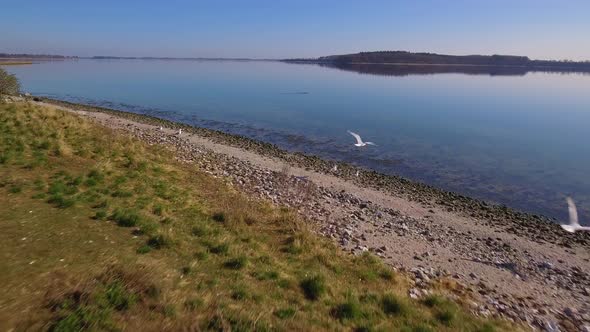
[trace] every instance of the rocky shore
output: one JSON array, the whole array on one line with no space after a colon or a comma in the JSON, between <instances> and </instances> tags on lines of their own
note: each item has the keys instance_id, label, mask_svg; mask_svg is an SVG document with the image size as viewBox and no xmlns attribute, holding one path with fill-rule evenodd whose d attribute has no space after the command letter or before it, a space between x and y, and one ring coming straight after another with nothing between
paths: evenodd
<instances>
[{"instance_id":1,"label":"rocky shore","mask_svg":"<svg viewBox=\"0 0 590 332\"><path fill-rule=\"evenodd\" d=\"M477 315L494 316L522 322L534 329L553 331L590 331L590 233L569 234L547 218L515 211L507 207L494 205L404 179L296 153L288 153L272 145L212 130L192 127L147 116L35 97L35 103L48 104L86 116L105 126L125 132L151 144L163 144L174 150L181 161L198 165L204 171L227 180L234 187L250 194L297 210L317 233L332 239L345 250L355 254L371 251L397 270L404 271L413 278L414 287L410 291L410 297L419 298L445 285L469 304ZM184 133L178 135L180 127Z\"/></svg>"}]
</instances>

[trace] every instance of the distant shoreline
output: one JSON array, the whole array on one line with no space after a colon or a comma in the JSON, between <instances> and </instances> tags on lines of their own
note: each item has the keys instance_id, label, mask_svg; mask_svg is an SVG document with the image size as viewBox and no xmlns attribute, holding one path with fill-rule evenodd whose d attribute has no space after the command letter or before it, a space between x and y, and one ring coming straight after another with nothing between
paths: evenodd
<instances>
[{"instance_id":1,"label":"distant shoreline","mask_svg":"<svg viewBox=\"0 0 590 332\"><path fill-rule=\"evenodd\" d=\"M21 65L31 65L34 63L30 61L6 61L0 60L0 66L4 66Z\"/></svg>"}]
</instances>

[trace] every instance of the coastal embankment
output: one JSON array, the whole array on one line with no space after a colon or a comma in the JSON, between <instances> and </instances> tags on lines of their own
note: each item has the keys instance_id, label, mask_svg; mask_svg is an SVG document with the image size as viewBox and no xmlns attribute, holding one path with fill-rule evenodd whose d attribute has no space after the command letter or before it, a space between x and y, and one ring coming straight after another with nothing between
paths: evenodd
<instances>
[{"instance_id":1,"label":"coastal embankment","mask_svg":"<svg viewBox=\"0 0 590 332\"><path fill-rule=\"evenodd\" d=\"M194 127L137 114L35 97L34 104L53 107L77 114L153 145L162 145L172 150L180 161L192 164L229 183L239 191L297 210L315 232L331 239L345 250L357 255L369 251L397 270L406 272L413 277L413 286L408 290L411 298L421 298L430 293L440 280L450 280L462 286L464 291L473 296L472 308L478 315L503 317L546 330L558 322L566 330L582 329L590 323L590 236L586 233L568 234L556 224L541 216L523 213L404 179L296 153L288 153L268 144L216 131Z\"/></svg>"},{"instance_id":2,"label":"coastal embankment","mask_svg":"<svg viewBox=\"0 0 590 332\"><path fill-rule=\"evenodd\" d=\"M414 275L388 265L367 249L357 255L344 252L333 240L321 236L316 224L298 212L316 201L317 188L303 177L291 177L287 166L276 172L231 156L230 149L219 155L205 146L186 143L182 131L161 126L148 126L103 113L35 104L21 98L6 97L0 104L0 237L3 258L0 262L0 330L35 331L125 330L134 331L230 331L392 330L409 331L526 331L526 325L495 317L484 317L473 309L474 295L464 287L446 276L430 280L428 288L418 291ZM294 199L284 203L246 185L250 178L271 192L274 186L291 187ZM245 175L239 185L234 181L237 174Z\"/></svg>"}]
</instances>

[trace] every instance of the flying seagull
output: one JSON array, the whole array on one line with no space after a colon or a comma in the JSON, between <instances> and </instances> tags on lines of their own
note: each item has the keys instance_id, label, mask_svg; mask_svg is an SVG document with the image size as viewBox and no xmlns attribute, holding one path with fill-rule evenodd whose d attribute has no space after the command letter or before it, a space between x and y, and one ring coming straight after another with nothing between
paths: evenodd
<instances>
[{"instance_id":1,"label":"flying seagull","mask_svg":"<svg viewBox=\"0 0 590 332\"><path fill-rule=\"evenodd\" d=\"M376 144L372 142L363 142L361 136L351 131L346 131L350 134L356 139L357 143L355 144L354 145L358 147L362 147L368 145L372 145L376 146Z\"/></svg>"},{"instance_id":2,"label":"flying seagull","mask_svg":"<svg viewBox=\"0 0 590 332\"><path fill-rule=\"evenodd\" d=\"M573 233L577 231L590 231L590 227L580 225L578 219L577 209L573 200L569 197L567 197L566 200L568 204L569 218L570 222L566 225L562 224L561 227L568 232Z\"/></svg>"}]
</instances>

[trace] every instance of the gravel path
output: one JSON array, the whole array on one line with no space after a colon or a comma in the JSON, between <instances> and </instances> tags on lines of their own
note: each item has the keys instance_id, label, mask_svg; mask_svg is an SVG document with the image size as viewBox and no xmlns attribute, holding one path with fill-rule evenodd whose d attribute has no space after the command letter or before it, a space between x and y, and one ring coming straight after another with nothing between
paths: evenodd
<instances>
[{"instance_id":1,"label":"gravel path","mask_svg":"<svg viewBox=\"0 0 590 332\"><path fill-rule=\"evenodd\" d=\"M396 177L391 177L340 163L337 171L332 171L333 163L312 157L288 153L270 145L201 128L196 128L134 114L44 99L40 104L53 106L80 114L111 128L123 131L151 144L164 144L177 152L178 160L195 164L208 173L221 177L244 192L297 209L318 233L332 239L344 249L354 254L371 251L397 270L405 271L412 276L415 284L409 295L416 298L426 295L440 282L450 280L459 285L457 293L471 299L472 311L479 315L500 317L524 322L535 329L554 331L590 331L590 235L581 233L569 234L543 217L517 212L505 207L493 205ZM178 128L183 128L183 135L177 136Z\"/></svg>"}]
</instances>

